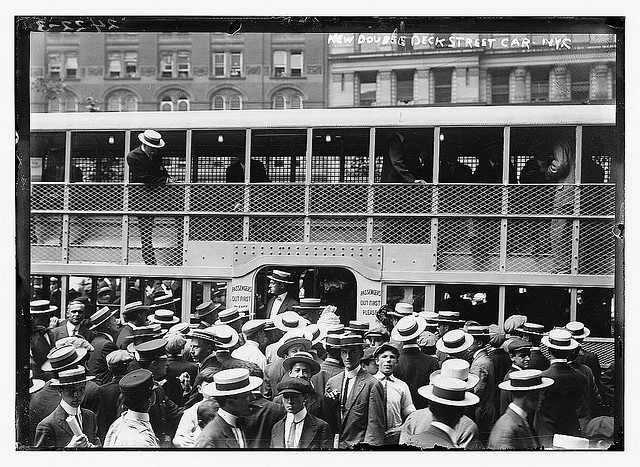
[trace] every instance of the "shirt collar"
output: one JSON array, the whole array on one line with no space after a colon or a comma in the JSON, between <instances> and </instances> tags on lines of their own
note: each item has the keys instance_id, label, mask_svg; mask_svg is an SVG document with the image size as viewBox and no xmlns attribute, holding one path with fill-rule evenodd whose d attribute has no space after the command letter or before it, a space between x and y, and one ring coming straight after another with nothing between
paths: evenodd
<instances>
[{"instance_id":1,"label":"shirt collar","mask_svg":"<svg viewBox=\"0 0 640 467\"><path fill-rule=\"evenodd\" d=\"M557 363L567 363L567 359L557 358L550 360L550 364Z\"/></svg>"},{"instance_id":2,"label":"shirt collar","mask_svg":"<svg viewBox=\"0 0 640 467\"><path fill-rule=\"evenodd\" d=\"M512 410L524 420L526 421L527 415L526 411L525 411L513 402L511 402L508 407Z\"/></svg>"},{"instance_id":3,"label":"shirt collar","mask_svg":"<svg viewBox=\"0 0 640 467\"><path fill-rule=\"evenodd\" d=\"M245 342L245 344L249 346L253 346L257 348L259 348L259 343L254 341L250 339L247 339Z\"/></svg>"},{"instance_id":4,"label":"shirt collar","mask_svg":"<svg viewBox=\"0 0 640 467\"><path fill-rule=\"evenodd\" d=\"M67 403L67 402L62 399L61 398L60 404L67 414L74 416L79 415L80 411L80 407L73 407Z\"/></svg>"},{"instance_id":5,"label":"shirt collar","mask_svg":"<svg viewBox=\"0 0 640 467\"><path fill-rule=\"evenodd\" d=\"M520 367L513 363L512 362L511 368L512 368L517 371L520 371L524 369Z\"/></svg>"},{"instance_id":6,"label":"shirt collar","mask_svg":"<svg viewBox=\"0 0 640 467\"><path fill-rule=\"evenodd\" d=\"M113 337L109 334L105 332L100 331L96 334L101 334L105 336L113 343L114 343L114 341Z\"/></svg>"},{"instance_id":7,"label":"shirt collar","mask_svg":"<svg viewBox=\"0 0 640 467\"><path fill-rule=\"evenodd\" d=\"M326 357L325 362L330 362L340 364L340 360L332 357Z\"/></svg>"},{"instance_id":8,"label":"shirt collar","mask_svg":"<svg viewBox=\"0 0 640 467\"><path fill-rule=\"evenodd\" d=\"M233 427L237 427L238 416L233 415L221 408L219 408L217 413L220 415L223 420Z\"/></svg>"},{"instance_id":9,"label":"shirt collar","mask_svg":"<svg viewBox=\"0 0 640 467\"><path fill-rule=\"evenodd\" d=\"M289 292L285 292L281 294L280 294L276 297L279 297L277 298L283 301L286 297L288 293Z\"/></svg>"},{"instance_id":10,"label":"shirt collar","mask_svg":"<svg viewBox=\"0 0 640 467\"><path fill-rule=\"evenodd\" d=\"M438 428L445 432L453 443L455 436L456 438L454 429L445 424L441 422L433 420L430 424L437 428Z\"/></svg>"},{"instance_id":11,"label":"shirt collar","mask_svg":"<svg viewBox=\"0 0 640 467\"><path fill-rule=\"evenodd\" d=\"M125 419L149 422L150 418L148 413L139 412L128 409L123 415Z\"/></svg>"},{"instance_id":12,"label":"shirt collar","mask_svg":"<svg viewBox=\"0 0 640 467\"><path fill-rule=\"evenodd\" d=\"M392 382L394 381L393 376L393 375L386 376L383 372L379 370L374 376L379 380L382 381L386 378L387 379Z\"/></svg>"},{"instance_id":13,"label":"shirt collar","mask_svg":"<svg viewBox=\"0 0 640 467\"><path fill-rule=\"evenodd\" d=\"M304 406L300 411L295 414L287 413L287 423L289 424L293 421L293 422L298 423L306 418L307 412L307 410Z\"/></svg>"},{"instance_id":14,"label":"shirt collar","mask_svg":"<svg viewBox=\"0 0 640 467\"><path fill-rule=\"evenodd\" d=\"M403 349L417 348L418 349L420 348L418 344L413 343L411 344L403 344Z\"/></svg>"},{"instance_id":15,"label":"shirt collar","mask_svg":"<svg viewBox=\"0 0 640 467\"><path fill-rule=\"evenodd\" d=\"M355 378L360 370L360 366L355 366L357 367L351 370L347 370L345 367L345 374L347 378L351 379Z\"/></svg>"},{"instance_id":16,"label":"shirt collar","mask_svg":"<svg viewBox=\"0 0 640 467\"><path fill-rule=\"evenodd\" d=\"M486 349L483 348L479 348L481 349L476 350L474 353L472 358L474 359L481 353Z\"/></svg>"},{"instance_id":17,"label":"shirt collar","mask_svg":"<svg viewBox=\"0 0 640 467\"><path fill-rule=\"evenodd\" d=\"M531 351L536 350L540 350L540 347L538 347L532 346L530 349Z\"/></svg>"}]
</instances>

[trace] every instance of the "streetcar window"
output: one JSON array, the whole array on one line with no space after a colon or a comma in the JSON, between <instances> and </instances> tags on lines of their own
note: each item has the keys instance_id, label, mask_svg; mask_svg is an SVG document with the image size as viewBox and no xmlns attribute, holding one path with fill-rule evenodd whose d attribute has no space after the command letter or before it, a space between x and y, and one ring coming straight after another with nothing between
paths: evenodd
<instances>
[{"instance_id":1,"label":"streetcar window","mask_svg":"<svg viewBox=\"0 0 640 467\"><path fill-rule=\"evenodd\" d=\"M32 275L30 278L30 300L49 300L51 305L58 307L58 310L54 311L52 315L60 316L61 296L61 276L41 275Z\"/></svg>"},{"instance_id":2,"label":"streetcar window","mask_svg":"<svg viewBox=\"0 0 640 467\"><path fill-rule=\"evenodd\" d=\"M191 324L199 324L200 320L195 315L197 306L209 300L221 304L218 310L223 310L229 306L227 302L228 298L228 287L229 281L219 280L221 281L191 281L191 308L189 311L189 319Z\"/></svg>"},{"instance_id":3,"label":"streetcar window","mask_svg":"<svg viewBox=\"0 0 640 467\"><path fill-rule=\"evenodd\" d=\"M466 321L471 320L476 321L483 325L498 324L498 286L480 285L460 285L436 285L436 311L444 310L460 312L460 319Z\"/></svg>"},{"instance_id":4,"label":"streetcar window","mask_svg":"<svg viewBox=\"0 0 640 467\"><path fill-rule=\"evenodd\" d=\"M233 170L232 164L244 163L245 151L245 131L207 130L205 131L193 131L191 163L191 182L200 183L244 182L244 177L240 178L235 176L229 178L228 173L237 174L238 170Z\"/></svg>"},{"instance_id":5,"label":"streetcar window","mask_svg":"<svg viewBox=\"0 0 640 467\"><path fill-rule=\"evenodd\" d=\"M505 297L505 319L513 315L523 315L528 317L527 321L530 322L544 325L546 332L555 327L563 327L566 323L570 321L570 293L569 289L565 288L541 286L527 286L525 289L517 286L507 286Z\"/></svg>"},{"instance_id":6,"label":"streetcar window","mask_svg":"<svg viewBox=\"0 0 640 467\"><path fill-rule=\"evenodd\" d=\"M388 285L386 288L386 303L392 311L394 310L397 303L401 302L411 304L413 307L414 312L425 311L425 286L405 285Z\"/></svg>"},{"instance_id":7,"label":"streetcar window","mask_svg":"<svg viewBox=\"0 0 640 467\"><path fill-rule=\"evenodd\" d=\"M375 182L390 183L401 183L409 181L407 177L397 171L391 159L397 151L401 152L401 156L406 167L411 173L413 179L423 179L428 183L432 183L433 165L433 128L396 128L392 129L378 128L376 132L375 159ZM397 145L398 137L400 149L395 150L389 146Z\"/></svg>"},{"instance_id":8,"label":"streetcar window","mask_svg":"<svg viewBox=\"0 0 640 467\"><path fill-rule=\"evenodd\" d=\"M583 127L582 154L581 177L581 183L611 183L614 181L611 176L613 160L617 153L615 145L617 128L613 127Z\"/></svg>"},{"instance_id":9,"label":"streetcar window","mask_svg":"<svg viewBox=\"0 0 640 467\"><path fill-rule=\"evenodd\" d=\"M369 164L369 129L343 129L328 128L313 130L312 169L312 182L327 183L341 182L364 183L368 182Z\"/></svg>"},{"instance_id":10,"label":"streetcar window","mask_svg":"<svg viewBox=\"0 0 640 467\"><path fill-rule=\"evenodd\" d=\"M31 182L38 182L42 181L55 182L63 182L65 174L65 166L64 162L65 148L65 132L56 132L54 133L32 133L30 140L30 148Z\"/></svg>"},{"instance_id":11,"label":"streetcar window","mask_svg":"<svg viewBox=\"0 0 640 467\"><path fill-rule=\"evenodd\" d=\"M577 289L577 307L576 320L582 322L590 331L590 337L607 338L611 338L615 335L613 327L615 322L614 309L614 290L605 288L593 288Z\"/></svg>"},{"instance_id":12,"label":"streetcar window","mask_svg":"<svg viewBox=\"0 0 640 467\"><path fill-rule=\"evenodd\" d=\"M439 183L502 183L503 143L503 129L498 127L486 128L441 128L440 137L440 152ZM515 167L510 167L510 182L516 183Z\"/></svg>"},{"instance_id":13,"label":"streetcar window","mask_svg":"<svg viewBox=\"0 0 640 467\"><path fill-rule=\"evenodd\" d=\"M563 171L562 183L573 183L573 175L575 171L575 127L511 127L510 161L515 166L518 178L519 184L536 183L559 183L546 177L547 170L553 158L553 147L555 143L566 140L571 150L572 159L569 164L568 171Z\"/></svg>"},{"instance_id":14,"label":"streetcar window","mask_svg":"<svg viewBox=\"0 0 640 467\"><path fill-rule=\"evenodd\" d=\"M124 132L119 131L107 132L72 132L71 145L72 171L80 170L83 182L122 182L124 178L124 158L125 154L124 143Z\"/></svg>"},{"instance_id":15,"label":"streetcar window","mask_svg":"<svg viewBox=\"0 0 640 467\"><path fill-rule=\"evenodd\" d=\"M185 182L186 168L186 131L160 131L162 138L165 142L165 145L159 152L163 159L164 165L169 175L175 180L181 182ZM141 132L135 131L131 131L131 142L130 151L141 145L138 136Z\"/></svg>"},{"instance_id":16,"label":"streetcar window","mask_svg":"<svg viewBox=\"0 0 640 467\"><path fill-rule=\"evenodd\" d=\"M263 164L271 182L305 182L305 160L307 139L305 130L284 130L257 130L252 132L251 153L253 158Z\"/></svg>"}]
</instances>

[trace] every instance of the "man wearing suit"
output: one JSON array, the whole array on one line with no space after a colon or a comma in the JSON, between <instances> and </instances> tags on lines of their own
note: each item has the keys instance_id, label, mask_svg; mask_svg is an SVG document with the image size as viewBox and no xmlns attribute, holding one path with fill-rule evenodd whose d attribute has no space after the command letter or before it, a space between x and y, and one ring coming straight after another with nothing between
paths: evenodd
<instances>
[{"instance_id":1,"label":"man wearing suit","mask_svg":"<svg viewBox=\"0 0 640 467\"><path fill-rule=\"evenodd\" d=\"M531 349L530 362L529 368L544 371L549 368L549 360L542 352L540 348L541 339L544 335L544 326L539 324L524 322L520 328L516 329L516 333L520 334L526 339L530 341L532 345Z\"/></svg>"},{"instance_id":2,"label":"man wearing suit","mask_svg":"<svg viewBox=\"0 0 640 467\"><path fill-rule=\"evenodd\" d=\"M415 154L410 154L406 151L405 144L405 137L402 133L394 132L389 138L387 150L383 154L383 165L381 179L382 183L419 183L423 184L430 183L432 178L432 161L428 150L422 151L419 156Z\"/></svg>"},{"instance_id":3,"label":"man wearing suit","mask_svg":"<svg viewBox=\"0 0 640 467\"><path fill-rule=\"evenodd\" d=\"M590 335L590 331L582 322L574 321L566 324L564 328L572 333L572 338L580 344L577 356L575 360L579 364L588 366L591 370L597 386L600 386L600 379L602 371L599 360L598 355L592 352L585 350L582 346L584 339Z\"/></svg>"},{"instance_id":4,"label":"man wearing suit","mask_svg":"<svg viewBox=\"0 0 640 467\"><path fill-rule=\"evenodd\" d=\"M30 344L30 351L35 365L33 368L35 378L46 380L50 379L52 375L42 371L41 367L45 362L54 342L53 343L49 335L49 327L50 319L58 308L54 306L47 300L39 300L30 302L30 321L31 325Z\"/></svg>"},{"instance_id":5,"label":"man wearing suit","mask_svg":"<svg viewBox=\"0 0 640 467\"><path fill-rule=\"evenodd\" d=\"M244 418L250 415L252 410L250 404L255 399L251 391L261 386L262 379L250 375L249 369L241 368L233 368L218 372L214 376L213 387L209 392L216 400L220 406L214 419L205 426L195 443L194 448L239 449L249 447L244 431Z\"/></svg>"},{"instance_id":6,"label":"man wearing suit","mask_svg":"<svg viewBox=\"0 0 640 467\"><path fill-rule=\"evenodd\" d=\"M386 421L383 388L379 381L360 366L360 360L364 353L364 347L368 346L362 336L356 334L342 335L340 344L341 352L341 358L345 367L343 372L329 379L325 391L325 398L327 405L327 413L331 414L329 423L335 433L339 433L339 447L345 448L364 443L370 445L382 445L384 441L384 434L386 430Z\"/></svg>"},{"instance_id":7,"label":"man wearing suit","mask_svg":"<svg viewBox=\"0 0 640 467\"><path fill-rule=\"evenodd\" d=\"M89 410L80 407L84 394L86 382L94 378L93 376L88 376L83 366L79 365L70 369L59 371L58 377L51 380L52 386L57 387L61 397L60 403L52 413L39 423L36 429L34 446L38 448L85 448L100 447L100 441L98 437L98 430L94 413Z\"/></svg>"},{"instance_id":8,"label":"man wearing suit","mask_svg":"<svg viewBox=\"0 0 640 467\"><path fill-rule=\"evenodd\" d=\"M549 332L549 335L542 338L542 343L549 348L552 358L549 368L541 373L543 377L548 377L554 380L554 384L542 391L540 406L535 416L534 429L541 438L544 447L553 447L553 435L557 433L573 436L581 436L581 431L577 413L579 403L584 396L584 392L588 384L587 378L568 364L567 359L571 351L577 348L578 344L571 336L570 332L564 329L554 329Z\"/></svg>"},{"instance_id":9,"label":"man wearing suit","mask_svg":"<svg viewBox=\"0 0 640 467\"><path fill-rule=\"evenodd\" d=\"M197 365L193 362L189 362L181 355L187 340L182 334L174 334L167 337L167 343L165 348L167 353L166 383L163 386L167 396L171 400L179 407L184 407L186 400L186 396L181 382L181 374L184 379L184 373L188 374L189 382L188 389L191 390L191 383L194 382L198 371Z\"/></svg>"},{"instance_id":10,"label":"man wearing suit","mask_svg":"<svg viewBox=\"0 0 640 467\"><path fill-rule=\"evenodd\" d=\"M97 390L97 401L95 413L98 426L98 435L103 444L107 433L111 425L118 417L118 404L121 393L119 383L121 379L127 372L127 368L130 361L134 358L129 352L119 349L109 353L106 357L106 363L110 373L112 375L112 379L101 386Z\"/></svg>"},{"instance_id":11,"label":"man wearing suit","mask_svg":"<svg viewBox=\"0 0 640 467\"><path fill-rule=\"evenodd\" d=\"M290 295L288 287L294 283L291 277L291 273L274 269L272 275L266 276L270 279L268 289L269 287L269 294L274 295L269 300L266 307L266 318L272 320L279 314L289 310L294 310L293 306L298 306L299 302L296 298Z\"/></svg>"},{"instance_id":12,"label":"man wearing suit","mask_svg":"<svg viewBox=\"0 0 640 467\"><path fill-rule=\"evenodd\" d=\"M540 449L539 440L535 437L534 432L528 421L528 417L537 411L540 403L540 396L541 390L555 383L551 378L541 377L541 370L531 369L515 371L508 374L505 381L499 384L499 388L504 392L512 392L511 402L503 415L498 419L491 432L487 447L493 450L502 449L525 450Z\"/></svg>"},{"instance_id":13,"label":"man wearing suit","mask_svg":"<svg viewBox=\"0 0 640 467\"><path fill-rule=\"evenodd\" d=\"M418 394L418 388L429 384L429 379L431 374L438 369L438 362L436 358L422 352L417 342L419 335L423 333L427 326L426 320L420 316L405 316L398 321L391 333L391 337L394 341L403 343L398 363L393 372L394 376L404 382L408 385L413 403L416 409L421 409L427 407L427 400Z\"/></svg>"},{"instance_id":14,"label":"man wearing suit","mask_svg":"<svg viewBox=\"0 0 640 467\"><path fill-rule=\"evenodd\" d=\"M507 373L503 378L503 382L509 381L509 374L518 371L529 369L531 360L530 355L531 343L523 339L517 338L512 338L507 346L507 351L512 363L511 367ZM513 392L509 390L500 391L499 405L495 408L498 410L498 415L504 414L512 400Z\"/></svg>"},{"instance_id":15,"label":"man wearing suit","mask_svg":"<svg viewBox=\"0 0 640 467\"><path fill-rule=\"evenodd\" d=\"M333 436L327 423L309 413L306 407L308 395L315 392L308 381L302 378L289 378L280 382L277 388L282 397L284 407L287 413L286 417L279 421L272 427L271 448L304 449L330 449L333 445Z\"/></svg>"},{"instance_id":16,"label":"man wearing suit","mask_svg":"<svg viewBox=\"0 0 640 467\"><path fill-rule=\"evenodd\" d=\"M215 303L211 300L204 302L197 306L195 312L195 316L201 320L198 326L198 329L205 329L214 325L218 317L217 310L223 305L220 303ZM216 291L211 293L214 295L219 295L219 291Z\"/></svg>"},{"instance_id":17,"label":"man wearing suit","mask_svg":"<svg viewBox=\"0 0 640 467\"><path fill-rule=\"evenodd\" d=\"M463 417L463 411L465 407L470 407L478 403L479 399L475 394L466 391L468 387L466 382L457 378L445 377L434 378L431 385L421 387L418 390L421 395L430 401L429 407L432 417L431 423L424 430L409 434L404 430L399 441L403 444L431 449L436 447L443 448L462 448L458 443L459 434L456 428ZM476 431L477 427L471 422L470 431Z\"/></svg>"},{"instance_id":18,"label":"man wearing suit","mask_svg":"<svg viewBox=\"0 0 640 467\"><path fill-rule=\"evenodd\" d=\"M118 333L118 329L115 316L117 309L112 310L106 306L92 314L89 320L90 325L89 330L95 333L91 344L94 348L87 363L87 368L90 374L96 375L96 381L100 386L111 380L112 376L107 365L106 356L117 349L115 342Z\"/></svg>"},{"instance_id":19,"label":"man wearing suit","mask_svg":"<svg viewBox=\"0 0 640 467\"><path fill-rule=\"evenodd\" d=\"M131 343L130 337L134 334L133 330L138 327L150 324L147 318L149 307L143 305L141 301L135 301L125 305L122 315L122 317L125 323L121 328L116 340L116 346L121 349L126 350L127 346Z\"/></svg>"},{"instance_id":20,"label":"man wearing suit","mask_svg":"<svg viewBox=\"0 0 640 467\"><path fill-rule=\"evenodd\" d=\"M50 335L53 345L58 340L66 337L75 336L79 336L91 342L93 336L93 332L89 330L84 320L85 310L85 305L78 301L71 301L67 308L67 319L63 320L55 327L50 330Z\"/></svg>"},{"instance_id":21,"label":"man wearing suit","mask_svg":"<svg viewBox=\"0 0 640 467\"><path fill-rule=\"evenodd\" d=\"M468 352L470 363L471 363L470 372L479 377L479 383L473 388L473 393L479 397L479 403L475 409L468 410L467 414L473 419L478 426L480 439L484 444L487 440L496 418L496 410L494 404L495 395L496 388L494 367L488 355L486 348L490 338L488 326L474 326L466 326L466 332L473 337L474 341Z\"/></svg>"},{"instance_id":22,"label":"man wearing suit","mask_svg":"<svg viewBox=\"0 0 640 467\"><path fill-rule=\"evenodd\" d=\"M284 359L291 356L300 351L308 352L312 344L310 337L312 337L302 329L294 329L287 332L280 340L280 345L277 350L277 354L278 358L274 361L266 366L265 375L265 382L264 393L266 397L273 399L277 394L277 385L286 373L283 365Z\"/></svg>"},{"instance_id":23,"label":"man wearing suit","mask_svg":"<svg viewBox=\"0 0 640 467\"><path fill-rule=\"evenodd\" d=\"M226 168L226 183L244 183L245 179L245 170L244 155L236 154L232 158L233 162ZM261 162L252 158L250 161L250 183L267 183L271 181L266 172L264 164Z\"/></svg>"}]
</instances>

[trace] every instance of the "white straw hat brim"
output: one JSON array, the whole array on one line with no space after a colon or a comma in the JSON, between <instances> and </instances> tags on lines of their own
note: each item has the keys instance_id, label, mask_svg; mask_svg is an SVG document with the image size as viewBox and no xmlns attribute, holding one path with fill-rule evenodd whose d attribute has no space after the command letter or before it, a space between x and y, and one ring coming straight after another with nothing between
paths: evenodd
<instances>
[{"instance_id":1,"label":"white straw hat brim","mask_svg":"<svg viewBox=\"0 0 640 467\"><path fill-rule=\"evenodd\" d=\"M446 347L442 338L439 339L436 343L436 349L448 354L454 354L469 349L473 343L474 339L470 334L465 333L464 338L464 342L459 346L455 348Z\"/></svg>"},{"instance_id":2,"label":"white straw hat brim","mask_svg":"<svg viewBox=\"0 0 640 467\"><path fill-rule=\"evenodd\" d=\"M235 395L244 393L249 392L261 386L263 382L261 378L253 376L249 376L249 384L243 388L227 390L220 390L216 389L215 383L211 383L211 384L207 386L207 395L216 396L224 396Z\"/></svg>"},{"instance_id":3,"label":"white straw hat brim","mask_svg":"<svg viewBox=\"0 0 640 467\"><path fill-rule=\"evenodd\" d=\"M477 385L479 381L479 376L469 373L466 380L460 380L467 384L466 390L471 390ZM442 378L441 370L436 370L431 374L430 378L430 382L434 381L438 378ZM458 379L460 378L455 378Z\"/></svg>"},{"instance_id":4,"label":"white straw hat brim","mask_svg":"<svg viewBox=\"0 0 640 467\"><path fill-rule=\"evenodd\" d=\"M464 407L469 406L476 405L479 401L479 397L472 393L465 391L464 395L464 399L459 401L442 398L433 394L433 385L429 385L427 386L423 386L418 389L418 393L423 397L427 399L444 405Z\"/></svg>"},{"instance_id":5,"label":"white straw hat brim","mask_svg":"<svg viewBox=\"0 0 640 467\"><path fill-rule=\"evenodd\" d=\"M516 387L512 386L512 380L504 381L497 385L501 390L512 391L516 391L520 392L536 390L545 388L550 386L554 384L554 380L546 377L541 377L542 382L540 384L532 386L526 387Z\"/></svg>"}]
</instances>

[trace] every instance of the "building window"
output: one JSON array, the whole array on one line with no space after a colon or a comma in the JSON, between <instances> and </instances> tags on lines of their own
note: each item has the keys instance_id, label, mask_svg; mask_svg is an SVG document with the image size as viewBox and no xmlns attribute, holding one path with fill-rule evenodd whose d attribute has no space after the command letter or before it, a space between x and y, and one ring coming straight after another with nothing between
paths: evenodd
<instances>
[{"instance_id":1,"label":"building window","mask_svg":"<svg viewBox=\"0 0 640 467\"><path fill-rule=\"evenodd\" d=\"M161 77L165 78L169 78L173 77L174 69L174 57L173 53L162 53L161 66L160 68L161 72Z\"/></svg>"},{"instance_id":2,"label":"building window","mask_svg":"<svg viewBox=\"0 0 640 467\"><path fill-rule=\"evenodd\" d=\"M214 96L213 100L212 109L215 110L224 110L225 108L225 100L223 96L219 95L215 96Z\"/></svg>"},{"instance_id":3,"label":"building window","mask_svg":"<svg viewBox=\"0 0 640 467\"><path fill-rule=\"evenodd\" d=\"M169 96L164 96L161 101L160 110L163 111L173 111L173 102Z\"/></svg>"},{"instance_id":4,"label":"building window","mask_svg":"<svg viewBox=\"0 0 640 467\"><path fill-rule=\"evenodd\" d=\"M230 104L230 110L241 110L242 108L242 101L239 95L235 94L237 95L232 95L229 100Z\"/></svg>"},{"instance_id":5,"label":"building window","mask_svg":"<svg viewBox=\"0 0 640 467\"><path fill-rule=\"evenodd\" d=\"M225 52L215 52L213 58L214 65L213 66L214 72L214 76L221 77L225 76Z\"/></svg>"},{"instance_id":6,"label":"building window","mask_svg":"<svg viewBox=\"0 0 640 467\"><path fill-rule=\"evenodd\" d=\"M274 98L273 104L273 108L276 109L285 109L286 107L286 97L280 94L277 94Z\"/></svg>"},{"instance_id":7,"label":"building window","mask_svg":"<svg viewBox=\"0 0 640 467\"><path fill-rule=\"evenodd\" d=\"M66 78L77 78L78 63L77 54L67 54L65 61L65 74Z\"/></svg>"},{"instance_id":8,"label":"building window","mask_svg":"<svg viewBox=\"0 0 640 467\"><path fill-rule=\"evenodd\" d=\"M291 77L298 77L302 76L303 62L302 52L291 52Z\"/></svg>"},{"instance_id":9,"label":"building window","mask_svg":"<svg viewBox=\"0 0 640 467\"><path fill-rule=\"evenodd\" d=\"M510 70L505 68L506 69L491 69L491 102L494 104L505 103L509 103L509 92Z\"/></svg>"},{"instance_id":10,"label":"building window","mask_svg":"<svg viewBox=\"0 0 640 467\"><path fill-rule=\"evenodd\" d=\"M242 54L234 52L235 53L231 53L231 57L230 76L233 77L240 77L242 74Z\"/></svg>"},{"instance_id":11,"label":"building window","mask_svg":"<svg viewBox=\"0 0 640 467\"><path fill-rule=\"evenodd\" d=\"M63 94L54 94L50 95L47 101L47 112L51 113L68 112L78 112L78 100L76 96L69 93Z\"/></svg>"},{"instance_id":12,"label":"building window","mask_svg":"<svg viewBox=\"0 0 640 467\"><path fill-rule=\"evenodd\" d=\"M187 52L181 52L177 54L178 72L178 77L182 78L186 78L190 77L190 54Z\"/></svg>"},{"instance_id":13,"label":"building window","mask_svg":"<svg viewBox=\"0 0 640 467\"><path fill-rule=\"evenodd\" d=\"M186 111L190 110L190 105L189 100L186 96L182 96L178 98L177 105L177 110L180 111Z\"/></svg>"},{"instance_id":14,"label":"building window","mask_svg":"<svg viewBox=\"0 0 640 467\"><path fill-rule=\"evenodd\" d=\"M62 54L49 54L48 67L49 78L54 79L62 79Z\"/></svg>"},{"instance_id":15,"label":"building window","mask_svg":"<svg viewBox=\"0 0 640 467\"><path fill-rule=\"evenodd\" d=\"M60 101L58 97L59 96L53 96L49 97L48 101L47 110L50 113L57 113L61 111L60 106Z\"/></svg>"},{"instance_id":16,"label":"building window","mask_svg":"<svg viewBox=\"0 0 640 467\"><path fill-rule=\"evenodd\" d=\"M434 84L435 88L434 103L447 103L451 102L452 73L452 69L435 69L434 72Z\"/></svg>"},{"instance_id":17,"label":"building window","mask_svg":"<svg viewBox=\"0 0 640 467\"><path fill-rule=\"evenodd\" d=\"M531 81L531 102L545 102L549 100L549 67L534 67L530 69Z\"/></svg>"},{"instance_id":18,"label":"building window","mask_svg":"<svg viewBox=\"0 0 640 467\"><path fill-rule=\"evenodd\" d=\"M274 51L274 77L282 77L286 76L287 55L286 51Z\"/></svg>"},{"instance_id":19,"label":"building window","mask_svg":"<svg viewBox=\"0 0 640 467\"><path fill-rule=\"evenodd\" d=\"M359 106L364 107L374 106L376 102L376 88L377 72L367 72L359 73L360 86L359 101Z\"/></svg>"},{"instance_id":20,"label":"building window","mask_svg":"<svg viewBox=\"0 0 640 467\"><path fill-rule=\"evenodd\" d=\"M397 94L397 105L411 105L413 102L414 71L415 70L400 70L395 72L396 76Z\"/></svg>"},{"instance_id":21,"label":"building window","mask_svg":"<svg viewBox=\"0 0 640 467\"><path fill-rule=\"evenodd\" d=\"M117 78L121 77L122 67L121 62L122 54L118 52L110 52L108 55L109 64L108 73L110 78Z\"/></svg>"},{"instance_id":22,"label":"building window","mask_svg":"<svg viewBox=\"0 0 640 467\"><path fill-rule=\"evenodd\" d=\"M77 112L78 110L78 101L76 97L72 95L68 95L65 99L65 112Z\"/></svg>"},{"instance_id":23,"label":"building window","mask_svg":"<svg viewBox=\"0 0 640 467\"><path fill-rule=\"evenodd\" d=\"M109 96L107 99L107 111L114 112L134 112L138 110L138 101L136 96L129 91L123 90L125 91L117 91Z\"/></svg>"},{"instance_id":24,"label":"building window","mask_svg":"<svg viewBox=\"0 0 640 467\"><path fill-rule=\"evenodd\" d=\"M138 77L137 71L138 63L138 52L125 52L125 76L132 78Z\"/></svg>"},{"instance_id":25,"label":"building window","mask_svg":"<svg viewBox=\"0 0 640 467\"><path fill-rule=\"evenodd\" d=\"M272 108L277 109L303 109L303 96L297 90L293 89L281 89L273 96L272 103Z\"/></svg>"},{"instance_id":26,"label":"building window","mask_svg":"<svg viewBox=\"0 0 640 467\"><path fill-rule=\"evenodd\" d=\"M590 65L578 65L570 67L571 85L571 101L582 102L589 100L589 89Z\"/></svg>"}]
</instances>

